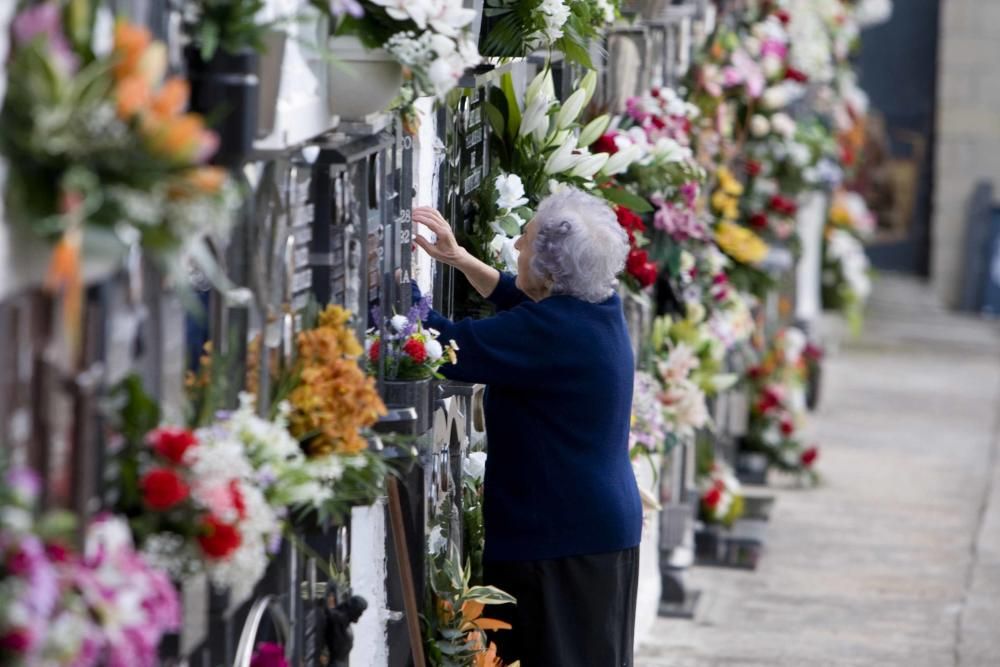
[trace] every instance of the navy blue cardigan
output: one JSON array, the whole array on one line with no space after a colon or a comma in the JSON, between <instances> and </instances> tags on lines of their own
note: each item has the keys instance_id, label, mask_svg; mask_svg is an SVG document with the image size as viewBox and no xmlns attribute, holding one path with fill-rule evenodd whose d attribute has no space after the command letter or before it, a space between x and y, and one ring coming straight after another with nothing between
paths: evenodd
<instances>
[{"instance_id":1,"label":"navy blue cardigan","mask_svg":"<svg viewBox=\"0 0 1000 667\"><path fill-rule=\"evenodd\" d=\"M499 310L495 316L479 320L465 319L455 323L432 311L424 324L440 331L442 344L453 338L459 346L457 365L445 365L440 371L448 378L488 385L485 401L488 455L486 467L484 510L486 561L538 560L617 551L640 544L642 509L628 450L634 371L632 350L618 294L596 305L567 295L554 295L535 303L517 288L513 277L504 273L489 299Z\"/></svg>"}]
</instances>

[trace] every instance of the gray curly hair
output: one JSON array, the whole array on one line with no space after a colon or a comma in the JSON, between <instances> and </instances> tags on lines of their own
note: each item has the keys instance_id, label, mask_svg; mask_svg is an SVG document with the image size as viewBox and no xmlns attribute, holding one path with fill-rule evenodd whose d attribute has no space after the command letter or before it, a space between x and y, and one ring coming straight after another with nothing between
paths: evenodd
<instances>
[{"instance_id":1,"label":"gray curly hair","mask_svg":"<svg viewBox=\"0 0 1000 667\"><path fill-rule=\"evenodd\" d=\"M537 235L534 241L534 255L531 261L531 270L541 277L552 279L552 293L570 295L591 303L601 302L611 296L617 284L616 276L623 270L629 249L628 235L618 222L616 214L605 201L575 188L567 187L547 197L539 204L535 217Z\"/></svg>"}]
</instances>

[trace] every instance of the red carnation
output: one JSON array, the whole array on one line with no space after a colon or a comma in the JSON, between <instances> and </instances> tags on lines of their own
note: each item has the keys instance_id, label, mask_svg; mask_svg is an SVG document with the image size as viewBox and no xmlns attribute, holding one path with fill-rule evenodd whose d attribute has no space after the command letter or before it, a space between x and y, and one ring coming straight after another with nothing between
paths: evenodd
<instances>
[{"instance_id":1,"label":"red carnation","mask_svg":"<svg viewBox=\"0 0 1000 667\"><path fill-rule=\"evenodd\" d=\"M633 249L628 256L626 264L626 271L631 275L636 278L642 287L646 287L654 283L656 279L658 271L656 265L649 260L648 254L646 250Z\"/></svg>"},{"instance_id":2,"label":"red carnation","mask_svg":"<svg viewBox=\"0 0 1000 667\"><path fill-rule=\"evenodd\" d=\"M646 226L641 217L631 210L622 206L616 207L616 213L619 223L627 232L629 239L630 245L634 245L636 232L644 233L646 230Z\"/></svg>"},{"instance_id":3,"label":"red carnation","mask_svg":"<svg viewBox=\"0 0 1000 667\"><path fill-rule=\"evenodd\" d=\"M379 360L380 350L380 340L376 340L372 342L369 351L369 358L372 362L376 362Z\"/></svg>"},{"instance_id":4,"label":"red carnation","mask_svg":"<svg viewBox=\"0 0 1000 667\"><path fill-rule=\"evenodd\" d=\"M786 68L785 79L797 82L804 83L808 82L809 78L805 72L790 66Z\"/></svg>"},{"instance_id":5,"label":"red carnation","mask_svg":"<svg viewBox=\"0 0 1000 667\"><path fill-rule=\"evenodd\" d=\"M592 153L606 153L612 155L619 151L614 139L615 135L614 133L606 133L594 142L591 149Z\"/></svg>"},{"instance_id":6,"label":"red carnation","mask_svg":"<svg viewBox=\"0 0 1000 667\"><path fill-rule=\"evenodd\" d=\"M656 282L658 271L657 266L652 262L647 262L638 270L635 276L642 288L648 287Z\"/></svg>"},{"instance_id":7,"label":"red carnation","mask_svg":"<svg viewBox=\"0 0 1000 667\"><path fill-rule=\"evenodd\" d=\"M426 349L424 343L419 339L414 337L407 340L402 349L415 363L420 364L425 362L427 358Z\"/></svg>"},{"instance_id":8,"label":"red carnation","mask_svg":"<svg viewBox=\"0 0 1000 667\"><path fill-rule=\"evenodd\" d=\"M204 553L211 558L220 559L227 557L241 545L241 536L235 526L222 522L214 516L210 515L202 521L202 534L197 538Z\"/></svg>"},{"instance_id":9,"label":"red carnation","mask_svg":"<svg viewBox=\"0 0 1000 667\"><path fill-rule=\"evenodd\" d=\"M714 486L704 494L702 499L705 505L710 509L714 509L718 506L722 499L722 492L718 486Z\"/></svg>"},{"instance_id":10,"label":"red carnation","mask_svg":"<svg viewBox=\"0 0 1000 667\"><path fill-rule=\"evenodd\" d=\"M773 391L765 388L757 404L757 411L761 414L766 414L781 405L780 397Z\"/></svg>"},{"instance_id":11,"label":"red carnation","mask_svg":"<svg viewBox=\"0 0 1000 667\"><path fill-rule=\"evenodd\" d=\"M147 442L159 456L175 464L181 464L187 450L196 445L198 441L194 434L189 430L177 427L162 427L154 430L147 435Z\"/></svg>"},{"instance_id":12,"label":"red carnation","mask_svg":"<svg viewBox=\"0 0 1000 667\"><path fill-rule=\"evenodd\" d=\"M32 644L31 633L29 629L21 627L15 627L0 637L0 650L17 654L26 653Z\"/></svg>"},{"instance_id":13,"label":"red carnation","mask_svg":"<svg viewBox=\"0 0 1000 667\"><path fill-rule=\"evenodd\" d=\"M779 195L775 195L771 197L769 204L770 209L782 215L794 215L797 210L797 204L789 198Z\"/></svg>"},{"instance_id":14,"label":"red carnation","mask_svg":"<svg viewBox=\"0 0 1000 667\"><path fill-rule=\"evenodd\" d=\"M189 494L189 487L180 476L170 468L160 467L151 470L142 477L140 484L142 490L144 503L150 508L156 511L165 511L170 509L186 499Z\"/></svg>"},{"instance_id":15,"label":"red carnation","mask_svg":"<svg viewBox=\"0 0 1000 667\"><path fill-rule=\"evenodd\" d=\"M762 213L755 213L750 217L749 221L752 227L759 229L765 229L769 226L769 221L766 215Z\"/></svg>"},{"instance_id":16,"label":"red carnation","mask_svg":"<svg viewBox=\"0 0 1000 667\"><path fill-rule=\"evenodd\" d=\"M650 119L652 123L656 129L662 129L666 126L666 122L658 116L652 116Z\"/></svg>"},{"instance_id":17,"label":"red carnation","mask_svg":"<svg viewBox=\"0 0 1000 667\"><path fill-rule=\"evenodd\" d=\"M751 177L755 177L759 175L763 170L763 166L760 162L753 160L747 160L745 167L747 174Z\"/></svg>"},{"instance_id":18,"label":"red carnation","mask_svg":"<svg viewBox=\"0 0 1000 667\"><path fill-rule=\"evenodd\" d=\"M819 455L818 447L814 446L803 451L800 456L800 460L803 467L809 468L813 466Z\"/></svg>"},{"instance_id":19,"label":"red carnation","mask_svg":"<svg viewBox=\"0 0 1000 667\"><path fill-rule=\"evenodd\" d=\"M780 428L781 432L785 437L789 437L793 434L795 429L794 422L790 419L783 419L780 424Z\"/></svg>"},{"instance_id":20,"label":"red carnation","mask_svg":"<svg viewBox=\"0 0 1000 667\"><path fill-rule=\"evenodd\" d=\"M232 499L233 506L236 510L240 520L244 520L247 515L246 503L238 482L236 479L230 481L229 488Z\"/></svg>"},{"instance_id":21,"label":"red carnation","mask_svg":"<svg viewBox=\"0 0 1000 667\"><path fill-rule=\"evenodd\" d=\"M655 86L653 87L652 87L650 91L650 95L655 98L658 98L660 94L660 88Z\"/></svg>"},{"instance_id":22,"label":"red carnation","mask_svg":"<svg viewBox=\"0 0 1000 667\"><path fill-rule=\"evenodd\" d=\"M790 23L791 17L790 13L786 10L782 9L775 12L775 16L783 23L781 24L787 25Z\"/></svg>"}]
</instances>

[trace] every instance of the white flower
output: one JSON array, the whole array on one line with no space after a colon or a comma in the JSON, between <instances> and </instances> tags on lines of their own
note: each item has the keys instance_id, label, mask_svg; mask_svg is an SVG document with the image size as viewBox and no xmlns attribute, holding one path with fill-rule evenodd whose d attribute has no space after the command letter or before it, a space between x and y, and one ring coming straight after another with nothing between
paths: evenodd
<instances>
[{"instance_id":1,"label":"white flower","mask_svg":"<svg viewBox=\"0 0 1000 667\"><path fill-rule=\"evenodd\" d=\"M751 119L749 127L751 134L755 137L765 137L770 131L771 127L770 123L766 117L760 114L754 114Z\"/></svg>"},{"instance_id":2,"label":"white flower","mask_svg":"<svg viewBox=\"0 0 1000 667\"><path fill-rule=\"evenodd\" d=\"M769 79L773 79L783 72L785 65L781 58L771 52L762 59L761 65L765 76Z\"/></svg>"},{"instance_id":3,"label":"white flower","mask_svg":"<svg viewBox=\"0 0 1000 667\"><path fill-rule=\"evenodd\" d=\"M447 547L448 543L447 539L444 535L441 526L435 525L428 536L428 554L432 555L436 555L443 552Z\"/></svg>"},{"instance_id":4,"label":"white flower","mask_svg":"<svg viewBox=\"0 0 1000 667\"><path fill-rule=\"evenodd\" d=\"M523 184L519 176L515 174L507 174L498 176L495 181L495 187L497 194L497 207L502 210L510 210L521 207L528 203L528 199L524 196L525 192Z\"/></svg>"},{"instance_id":5,"label":"white flower","mask_svg":"<svg viewBox=\"0 0 1000 667\"><path fill-rule=\"evenodd\" d=\"M774 110L785 107L790 103L790 99L785 88L781 85L777 85L766 89L761 97L761 104L764 109L769 110Z\"/></svg>"},{"instance_id":6,"label":"white flower","mask_svg":"<svg viewBox=\"0 0 1000 667\"><path fill-rule=\"evenodd\" d=\"M484 479L487 456L487 452L471 452L463 463L463 469L465 476L474 480L479 483Z\"/></svg>"},{"instance_id":7,"label":"white flower","mask_svg":"<svg viewBox=\"0 0 1000 667\"><path fill-rule=\"evenodd\" d=\"M571 176L582 178L587 180L592 179L597 172L608 162L609 156L605 152L592 155L584 154L577 159L570 173Z\"/></svg>"},{"instance_id":8,"label":"white flower","mask_svg":"<svg viewBox=\"0 0 1000 667\"><path fill-rule=\"evenodd\" d=\"M550 156L546 162L544 170L546 174L557 174L565 171L574 165L576 161L573 154L576 142L572 137L566 141L554 152Z\"/></svg>"},{"instance_id":9,"label":"white flower","mask_svg":"<svg viewBox=\"0 0 1000 667\"><path fill-rule=\"evenodd\" d=\"M428 75L434 88L434 92L439 98L444 96L454 88L462 72L456 72L447 58L440 58L434 60L428 69Z\"/></svg>"},{"instance_id":10,"label":"white flower","mask_svg":"<svg viewBox=\"0 0 1000 667\"><path fill-rule=\"evenodd\" d=\"M520 137L528 136L540 128L548 129L548 115L551 101L543 91L536 94L523 113L518 133Z\"/></svg>"},{"instance_id":11,"label":"white flower","mask_svg":"<svg viewBox=\"0 0 1000 667\"><path fill-rule=\"evenodd\" d=\"M390 320L390 326L395 333L400 333L409 325L409 321L406 316L396 314Z\"/></svg>"},{"instance_id":12,"label":"white flower","mask_svg":"<svg viewBox=\"0 0 1000 667\"><path fill-rule=\"evenodd\" d=\"M653 155L658 162L666 164L682 162L692 157L692 152L690 148L682 146L676 141L667 137L662 137L656 141L653 147Z\"/></svg>"},{"instance_id":13,"label":"white flower","mask_svg":"<svg viewBox=\"0 0 1000 667\"><path fill-rule=\"evenodd\" d=\"M625 148L610 156L608 160L600 170L602 174L611 175L615 175L627 171L630 166L641 158L643 154L643 149L639 146L633 144Z\"/></svg>"},{"instance_id":14,"label":"white flower","mask_svg":"<svg viewBox=\"0 0 1000 667\"><path fill-rule=\"evenodd\" d=\"M579 89L572 94L563 104L556 118L556 127L561 130L570 126L577 118L582 110L588 94L585 89Z\"/></svg>"},{"instance_id":15,"label":"white flower","mask_svg":"<svg viewBox=\"0 0 1000 667\"><path fill-rule=\"evenodd\" d=\"M797 127L796 122L787 113L780 112L773 115L771 119L771 126L775 132L788 139L792 138L795 134Z\"/></svg>"},{"instance_id":16,"label":"white flower","mask_svg":"<svg viewBox=\"0 0 1000 667\"><path fill-rule=\"evenodd\" d=\"M440 342L434 339L426 340L424 345L427 356L430 361L436 361L443 356L443 348Z\"/></svg>"},{"instance_id":17,"label":"white flower","mask_svg":"<svg viewBox=\"0 0 1000 667\"><path fill-rule=\"evenodd\" d=\"M460 29L470 24L476 15L474 10L464 8L461 0L447 0L439 3L440 7L429 13L428 23L433 29L442 34L452 37L456 36ZM404 0L407 5L419 4L419 0Z\"/></svg>"}]
</instances>

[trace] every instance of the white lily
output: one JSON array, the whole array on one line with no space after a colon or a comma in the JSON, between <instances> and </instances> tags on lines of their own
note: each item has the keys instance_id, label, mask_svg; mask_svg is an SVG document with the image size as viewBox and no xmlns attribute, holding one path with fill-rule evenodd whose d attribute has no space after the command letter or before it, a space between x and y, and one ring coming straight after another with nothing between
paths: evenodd
<instances>
[{"instance_id":1,"label":"white lily","mask_svg":"<svg viewBox=\"0 0 1000 667\"><path fill-rule=\"evenodd\" d=\"M603 135L610 123L611 118L608 114L604 114L590 121L583 129L580 134L578 142L578 147L586 147L592 144Z\"/></svg>"},{"instance_id":2,"label":"white lily","mask_svg":"<svg viewBox=\"0 0 1000 667\"><path fill-rule=\"evenodd\" d=\"M518 134L521 137L528 136L533 133L540 127L547 127L548 123L549 99L543 95L536 95L524 112Z\"/></svg>"},{"instance_id":3,"label":"white lily","mask_svg":"<svg viewBox=\"0 0 1000 667\"><path fill-rule=\"evenodd\" d=\"M551 77L551 69L546 69L535 76L527 87L525 94L525 104L530 105L542 89L545 83L547 78Z\"/></svg>"},{"instance_id":4,"label":"white lily","mask_svg":"<svg viewBox=\"0 0 1000 667\"><path fill-rule=\"evenodd\" d=\"M561 173L574 166L576 160L573 154L576 142L571 138L566 141L554 152L550 156L546 162L544 170L547 175L556 174Z\"/></svg>"},{"instance_id":5,"label":"white lily","mask_svg":"<svg viewBox=\"0 0 1000 667\"><path fill-rule=\"evenodd\" d=\"M637 161L642 157L643 151L640 146L634 144L622 149L609 157L609 158L600 170L603 175L615 175L623 172L627 170L631 164Z\"/></svg>"},{"instance_id":6,"label":"white lily","mask_svg":"<svg viewBox=\"0 0 1000 667\"><path fill-rule=\"evenodd\" d=\"M587 92L583 104L584 107L590 102L596 90L597 80L597 74L595 70L589 70L580 83L580 89Z\"/></svg>"},{"instance_id":7,"label":"white lily","mask_svg":"<svg viewBox=\"0 0 1000 667\"><path fill-rule=\"evenodd\" d=\"M577 161L570 173L571 176L578 177L589 180L593 178L595 174L605 166L609 159L608 153L597 153L597 154L585 156Z\"/></svg>"},{"instance_id":8,"label":"white lily","mask_svg":"<svg viewBox=\"0 0 1000 667\"><path fill-rule=\"evenodd\" d=\"M582 111L588 95L587 91L581 88L573 93L563 104L556 118L556 126L560 129L564 129L568 127L575 121Z\"/></svg>"}]
</instances>

